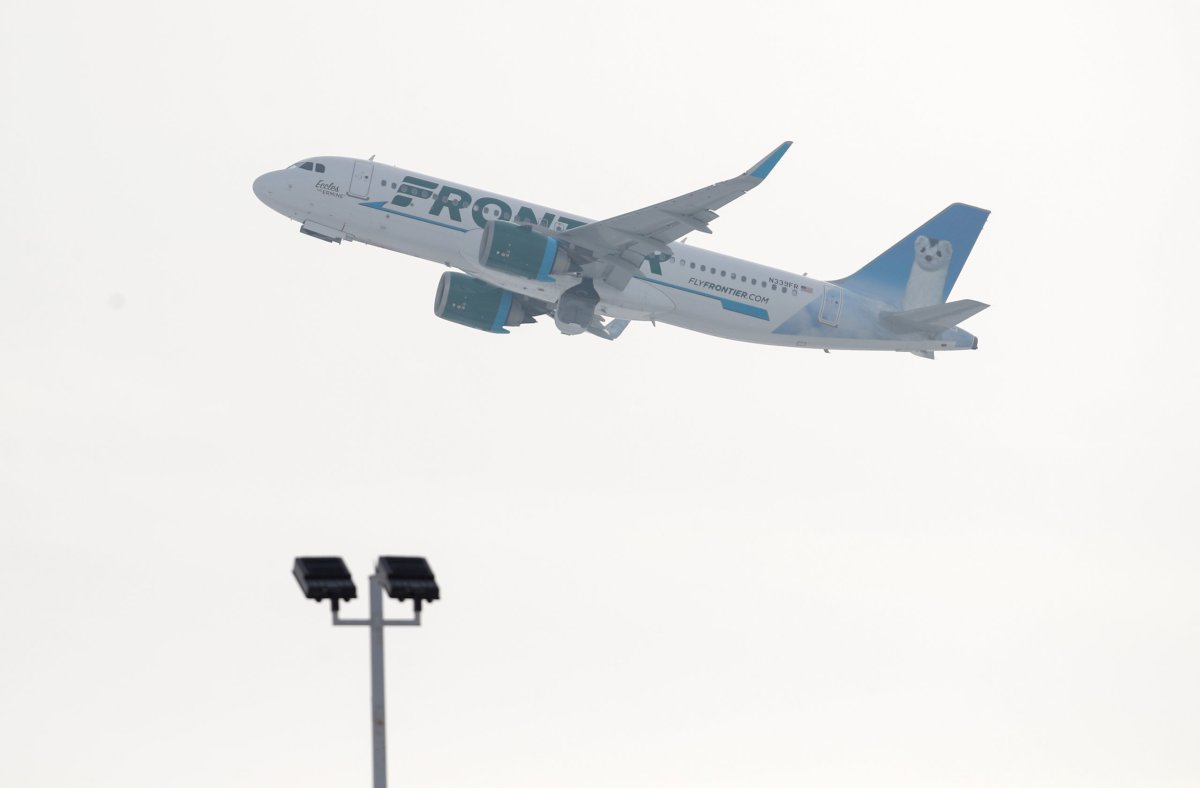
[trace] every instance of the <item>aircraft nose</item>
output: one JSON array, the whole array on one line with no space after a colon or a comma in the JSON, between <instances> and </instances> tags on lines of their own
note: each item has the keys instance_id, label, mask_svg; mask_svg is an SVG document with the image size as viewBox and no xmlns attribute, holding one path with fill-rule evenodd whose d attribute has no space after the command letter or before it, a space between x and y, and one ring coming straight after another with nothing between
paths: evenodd
<instances>
[{"instance_id":1,"label":"aircraft nose","mask_svg":"<svg viewBox=\"0 0 1200 788\"><path fill-rule=\"evenodd\" d=\"M254 194L258 199L266 204L270 204L269 199L272 193L272 186L271 184L273 173L266 173L255 179L252 186Z\"/></svg>"}]
</instances>

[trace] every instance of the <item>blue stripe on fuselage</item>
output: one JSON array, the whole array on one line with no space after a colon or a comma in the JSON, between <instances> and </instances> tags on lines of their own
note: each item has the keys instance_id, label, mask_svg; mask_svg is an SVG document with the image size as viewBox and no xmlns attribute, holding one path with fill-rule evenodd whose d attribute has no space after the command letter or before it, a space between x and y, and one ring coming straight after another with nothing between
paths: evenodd
<instances>
[{"instance_id":1,"label":"blue stripe on fuselage","mask_svg":"<svg viewBox=\"0 0 1200 788\"><path fill-rule=\"evenodd\" d=\"M656 285L661 285L697 295L714 299L721 303L723 309L764 320L769 320L769 315L766 309L741 303L709 293L702 292L661 280L650 279L642 276L635 276L634 278Z\"/></svg>"},{"instance_id":2,"label":"blue stripe on fuselage","mask_svg":"<svg viewBox=\"0 0 1200 788\"><path fill-rule=\"evenodd\" d=\"M379 210L391 214L442 227L463 233L469 232L463 228L426 218L402 212L386 207L386 202L382 201L375 202L362 202L358 205Z\"/></svg>"}]
</instances>

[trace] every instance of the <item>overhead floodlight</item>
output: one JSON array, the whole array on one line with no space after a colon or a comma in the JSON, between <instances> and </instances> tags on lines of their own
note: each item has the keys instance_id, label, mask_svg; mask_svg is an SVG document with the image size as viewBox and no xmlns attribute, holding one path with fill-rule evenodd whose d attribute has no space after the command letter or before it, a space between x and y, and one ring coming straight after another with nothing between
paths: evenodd
<instances>
[{"instance_id":1,"label":"overhead floodlight","mask_svg":"<svg viewBox=\"0 0 1200 788\"><path fill-rule=\"evenodd\" d=\"M398 600L413 599L419 607L421 601L434 601L440 599L440 592L433 573L426 559L421 557L380 556L376 568L376 574L388 595Z\"/></svg>"},{"instance_id":2,"label":"overhead floodlight","mask_svg":"<svg viewBox=\"0 0 1200 788\"><path fill-rule=\"evenodd\" d=\"M297 557L294 563L293 573L307 598L319 601L327 599L334 600L350 600L356 598L356 588L349 570L341 557Z\"/></svg>"},{"instance_id":3,"label":"overhead floodlight","mask_svg":"<svg viewBox=\"0 0 1200 788\"><path fill-rule=\"evenodd\" d=\"M386 748L384 670L384 626L421 626L422 602L439 600L440 592L427 560L421 557L379 557L376 569L369 582L369 595L370 614L368 618L352 619L342 618L338 602L356 598L356 589L346 564L340 557L299 557L295 559L293 573L306 597L315 600L329 599L334 626L367 626L370 632L373 765L373 785L377 788L386 788ZM397 600L413 599L413 615L412 619L396 620L384 618L384 590Z\"/></svg>"}]
</instances>

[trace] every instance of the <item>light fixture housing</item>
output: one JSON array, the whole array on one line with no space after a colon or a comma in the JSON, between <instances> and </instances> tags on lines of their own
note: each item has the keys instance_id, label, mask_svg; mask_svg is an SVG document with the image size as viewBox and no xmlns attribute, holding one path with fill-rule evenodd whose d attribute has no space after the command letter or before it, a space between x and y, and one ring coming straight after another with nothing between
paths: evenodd
<instances>
[{"instance_id":1,"label":"light fixture housing","mask_svg":"<svg viewBox=\"0 0 1200 788\"><path fill-rule=\"evenodd\" d=\"M399 600L410 599L431 602L440 599L440 592L433 571L424 557L380 556L375 571L386 593L393 598Z\"/></svg>"},{"instance_id":2,"label":"light fixture housing","mask_svg":"<svg viewBox=\"0 0 1200 788\"><path fill-rule=\"evenodd\" d=\"M350 600L356 598L356 588L348 568L341 557L326 556L324 557L297 557L294 563L293 574L307 598L319 601L327 599L336 600Z\"/></svg>"}]
</instances>

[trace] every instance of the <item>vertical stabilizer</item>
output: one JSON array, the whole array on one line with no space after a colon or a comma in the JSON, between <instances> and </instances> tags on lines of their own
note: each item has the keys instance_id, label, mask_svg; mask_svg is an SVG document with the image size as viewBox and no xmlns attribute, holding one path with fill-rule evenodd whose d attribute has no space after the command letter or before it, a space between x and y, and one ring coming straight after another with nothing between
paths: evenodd
<instances>
[{"instance_id":1,"label":"vertical stabilizer","mask_svg":"<svg viewBox=\"0 0 1200 788\"><path fill-rule=\"evenodd\" d=\"M986 210L959 203L951 205L898 242L854 274L834 283L853 291L884 302L901 310L907 310L945 303L989 214Z\"/></svg>"}]
</instances>

